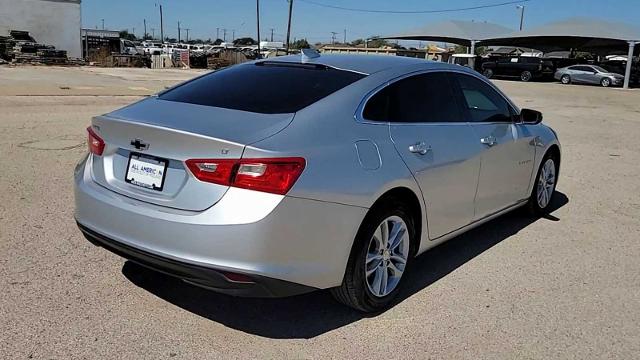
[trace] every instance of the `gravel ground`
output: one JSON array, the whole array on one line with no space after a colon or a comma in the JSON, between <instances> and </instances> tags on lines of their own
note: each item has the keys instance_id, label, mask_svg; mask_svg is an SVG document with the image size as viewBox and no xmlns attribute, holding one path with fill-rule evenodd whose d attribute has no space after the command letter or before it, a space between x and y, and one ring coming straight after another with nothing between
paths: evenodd
<instances>
[{"instance_id":1,"label":"gravel ground","mask_svg":"<svg viewBox=\"0 0 640 360\"><path fill-rule=\"evenodd\" d=\"M542 83L496 82L518 105L543 110L546 122L556 128L563 146L562 170L552 216L534 221L518 213L506 215L451 241L420 257L397 306L381 314L367 318L335 303L326 291L285 299L239 299L208 292L139 267L88 243L79 233L73 219L72 172L75 164L85 152L85 129L91 116L114 109L200 72L78 68L0 67L0 345L0 358L99 359L288 358L422 358L631 359L640 357L640 170L640 91Z\"/></svg>"}]
</instances>

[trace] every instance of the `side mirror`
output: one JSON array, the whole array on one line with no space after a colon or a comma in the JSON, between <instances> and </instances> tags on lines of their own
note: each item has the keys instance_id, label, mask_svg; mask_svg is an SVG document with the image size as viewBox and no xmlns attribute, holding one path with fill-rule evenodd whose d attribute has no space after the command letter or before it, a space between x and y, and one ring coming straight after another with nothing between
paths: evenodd
<instances>
[{"instance_id":1,"label":"side mirror","mask_svg":"<svg viewBox=\"0 0 640 360\"><path fill-rule=\"evenodd\" d=\"M527 109L522 109L520 113L520 119L523 123L528 124L536 124L540 123L543 119L543 114L540 112L535 110Z\"/></svg>"}]
</instances>

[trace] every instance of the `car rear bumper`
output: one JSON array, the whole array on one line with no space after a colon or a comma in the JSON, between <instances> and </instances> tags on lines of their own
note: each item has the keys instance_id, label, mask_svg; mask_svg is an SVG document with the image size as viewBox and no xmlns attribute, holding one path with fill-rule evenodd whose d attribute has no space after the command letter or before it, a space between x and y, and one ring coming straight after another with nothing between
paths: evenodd
<instances>
[{"instance_id":1,"label":"car rear bumper","mask_svg":"<svg viewBox=\"0 0 640 360\"><path fill-rule=\"evenodd\" d=\"M281 297L301 294L313 291L318 289L294 283L255 275L250 275L239 281L230 280L227 276L235 275L224 271L174 260L144 251L118 242L77 223L85 238L93 244L101 247L138 264L156 271L179 278L186 282L215 291L235 296L258 297Z\"/></svg>"},{"instance_id":2,"label":"car rear bumper","mask_svg":"<svg viewBox=\"0 0 640 360\"><path fill-rule=\"evenodd\" d=\"M196 267L199 272L226 272L244 274L257 279L267 278L305 286L311 288L327 288L339 285L342 281L352 244L359 226L366 213L365 208L278 195L260 193L250 190L231 188L216 205L201 212L191 212L167 208L147 203L118 194L94 182L85 161L78 165L75 176L75 217L84 234L107 249L129 258L119 247L158 257L164 265L146 264L150 267L192 281L190 277L179 271L171 273L165 266L167 262L178 262L183 267ZM222 291L224 287L214 284L200 284ZM264 285L273 294L279 294L280 290ZM218 276L207 274L207 282ZM271 282L259 280L258 285Z\"/></svg>"}]
</instances>

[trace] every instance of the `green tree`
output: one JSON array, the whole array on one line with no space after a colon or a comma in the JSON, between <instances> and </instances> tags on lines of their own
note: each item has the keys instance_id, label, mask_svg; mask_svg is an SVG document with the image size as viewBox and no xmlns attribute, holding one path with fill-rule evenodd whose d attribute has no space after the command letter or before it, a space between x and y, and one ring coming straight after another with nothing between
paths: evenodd
<instances>
[{"instance_id":1,"label":"green tree","mask_svg":"<svg viewBox=\"0 0 640 360\"><path fill-rule=\"evenodd\" d=\"M465 46L459 45L455 45L454 50L455 48L454 53L459 54L465 54L469 51L467 47ZM479 55L482 56L487 54L488 52L488 48L484 46L480 46L475 48L475 55Z\"/></svg>"},{"instance_id":2,"label":"green tree","mask_svg":"<svg viewBox=\"0 0 640 360\"><path fill-rule=\"evenodd\" d=\"M455 45L454 49L454 53L457 54L465 54L469 51L468 50L466 46L459 45Z\"/></svg>"},{"instance_id":3,"label":"green tree","mask_svg":"<svg viewBox=\"0 0 640 360\"><path fill-rule=\"evenodd\" d=\"M367 47L372 48L380 48L385 46L389 46L390 44L387 40L383 39L380 39L379 36L373 36L367 40Z\"/></svg>"},{"instance_id":4,"label":"green tree","mask_svg":"<svg viewBox=\"0 0 640 360\"><path fill-rule=\"evenodd\" d=\"M362 45L366 42L365 41L364 39L355 39L357 40L353 40L351 43L352 46L357 46Z\"/></svg>"},{"instance_id":5,"label":"green tree","mask_svg":"<svg viewBox=\"0 0 640 360\"><path fill-rule=\"evenodd\" d=\"M124 39L133 41L137 40L137 37L133 34L128 32L128 30L121 30L119 33L121 39Z\"/></svg>"},{"instance_id":6,"label":"green tree","mask_svg":"<svg viewBox=\"0 0 640 360\"><path fill-rule=\"evenodd\" d=\"M234 46L244 46L257 45L257 41L250 37L242 37L244 38L239 38L234 40L233 42Z\"/></svg>"},{"instance_id":7,"label":"green tree","mask_svg":"<svg viewBox=\"0 0 640 360\"><path fill-rule=\"evenodd\" d=\"M306 49L311 48L311 46L306 39L299 39L292 43L290 47L293 49Z\"/></svg>"},{"instance_id":8,"label":"green tree","mask_svg":"<svg viewBox=\"0 0 640 360\"><path fill-rule=\"evenodd\" d=\"M488 52L488 48L485 46L480 46L475 48L475 54L481 56L483 56L487 54Z\"/></svg>"}]
</instances>

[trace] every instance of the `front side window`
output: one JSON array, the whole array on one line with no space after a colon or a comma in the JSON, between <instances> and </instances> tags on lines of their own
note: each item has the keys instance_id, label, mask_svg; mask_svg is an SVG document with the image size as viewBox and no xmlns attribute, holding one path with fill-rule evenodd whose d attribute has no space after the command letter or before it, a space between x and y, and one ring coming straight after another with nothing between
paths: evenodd
<instances>
[{"instance_id":1,"label":"front side window","mask_svg":"<svg viewBox=\"0 0 640 360\"><path fill-rule=\"evenodd\" d=\"M459 122L464 121L458 106L447 74L440 72L433 72L416 75L405 78L391 84L374 95L366 104L363 113L363 118L367 120L387 122L422 123Z\"/></svg>"},{"instance_id":2,"label":"front side window","mask_svg":"<svg viewBox=\"0 0 640 360\"><path fill-rule=\"evenodd\" d=\"M469 116L471 122L511 122L511 111L508 102L496 91L489 85L483 81L471 76L462 74L453 74L459 86L462 98L461 101Z\"/></svg>"}]
</instances>

